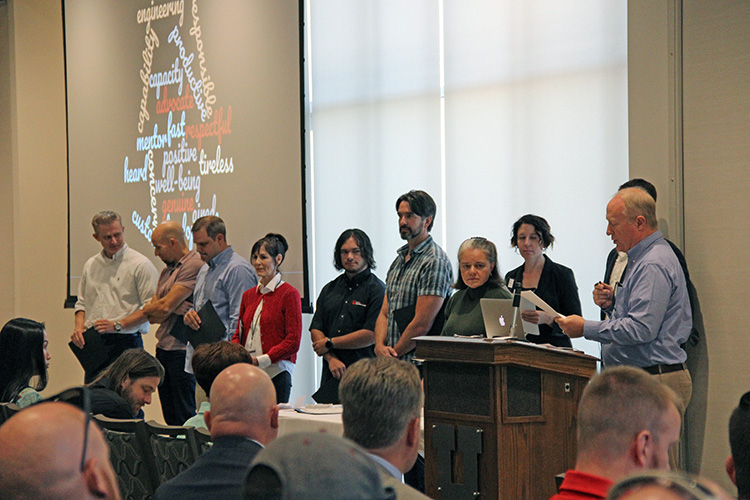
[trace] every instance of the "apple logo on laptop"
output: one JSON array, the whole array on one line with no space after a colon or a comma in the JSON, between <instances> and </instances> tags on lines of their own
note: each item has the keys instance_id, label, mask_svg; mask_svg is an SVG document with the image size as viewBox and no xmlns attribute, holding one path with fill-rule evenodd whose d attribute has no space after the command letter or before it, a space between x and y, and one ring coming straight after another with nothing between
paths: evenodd
<instances>
[{"instance_id":1,"label":"apple logo on laptop","mask_svg":"<svg viewBox=\"0 0 750 500\"><path fill-rule=\"evenodd\" d=\"M499 318L499 322L501 326L505 327L506 325L506 323L503 315L501 314Z\"/></svg>"}]
</instances>

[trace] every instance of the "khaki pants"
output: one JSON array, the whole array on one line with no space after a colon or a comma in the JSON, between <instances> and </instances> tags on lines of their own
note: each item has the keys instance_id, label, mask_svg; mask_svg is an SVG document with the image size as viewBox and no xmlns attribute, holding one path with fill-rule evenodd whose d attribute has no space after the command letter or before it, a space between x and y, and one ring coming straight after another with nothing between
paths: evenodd
<instances>
[{"instance_id":1,"label":"khaki pants","mask_svg":"<svg viewBox=\"0 0 750 500\"><path fill-rule=\"evenodd\" d=\"M684 442L684 419L685 411L690 401L692 393L692 380L689 371L686 369L668 373L658 374L651 375L663 384L671 388L676 394L678 398L677 405L681 418L681 438L677 445L670 450L670 466L675 470L685 470L685 450L681 449Z\"/></svg>"}]
</instances>

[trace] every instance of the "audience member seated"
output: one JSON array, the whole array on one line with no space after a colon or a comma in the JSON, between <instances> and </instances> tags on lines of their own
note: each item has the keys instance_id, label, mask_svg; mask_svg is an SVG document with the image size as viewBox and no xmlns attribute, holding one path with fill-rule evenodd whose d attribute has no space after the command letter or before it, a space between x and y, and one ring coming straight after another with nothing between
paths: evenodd
<instances>
[{"instance_id":1,"label":"audience member seated","mask_svg":"<svg viewBox=\"0 0 750 500\"><path fill-rule=\"evenodd\" d=\"M233 343L238 343L246 348L252 356L253 364L265 370L272 379L277 393L277 403L288 402L292 385L292 377L301 340L302 317L299 293L294 287L283 281L279 268L283 261L288 247L286 239L280 234L268 233L265 237L255 242L251 250L251 262L260 281L258 285L244 292L241 304L238 327L232 339Z\"/></svg>"},{"instance_id":2,"label":"audience member seated","mask_svg":"<svg viewBox=\"0 0 750 500\"><path fill-rule=\"evenodd\" d=\"M276 392L269 376L262 370L246 363L238 363L227 368L217 376L211 388L211 409L204 414L213 444L212 448L200 456L192 466L158 488L154 496L155 500L168 499L195 500L228 499L241 498L248 465L259 450L276 438L278 427L278 407L276 403Z\"/></svg>"},{"instance_id":3,"label":"audience member seated","mask_svg":"<svg viewBox=\"0 0 750 500\"><path fill-rule=\"evenodd\" d=\"M594 376L584 391L579 404L577 427L578 451L575 469L567 472L560 488L560 493L553 496L551 500L563 500L604 499L612 484L626 476L649 469L669 469L669 449L679 440L680 428L680 416L676 404L676 394L640 368L622 366L606 369L600 374Z\"/></svg>"},{"instance_id":4,"label":"audience member seated","mask_svg":"<svg viewBox=\"0 0 750 500\"><path fill-rule=\"evenodd\" d=\"M500 276L498 266L497 249L493 242L481 237L475 237L465 240L460 246L458 252L458 259L459 271L458 278L453 287L459 291L451 296L448 300L445 311L446 320L441 335L451 336L456 335L479 335L485 333L485 329L480 304L480 298L492 298L509 299L513 297Z\"/></svg>"},{"instance_id":5,"label":"audience member seated","mask_svg":"<svg viewBox=\"0 0 750 500\"><path fill-rule=\"evenodd\" d=\"M216 377L226 368L237 363L252 363L251 356L247 350L241 346L227 341L221 341L216 343L200 345L192 355L192 367L197 383L210 400L210 389ZM210 401L204 401L200 406L196 415L185 422L183 426L189 426L206 428L204 414L210 410Z\"/></svg>"},{"instance_id":6,"label":"audience member seated","mask_svg":"<svg viewBox=\"0 0 750 500\"><path fill-rule=\"evenodd\" d=\"M741 398L738 407L733 411L729 423L729 438L731 450L731 455L726 462L726 470L733 483L737 486L738 494L738 500L750 500L750 392L746 392Z\"/></svg>"},{"instance_id":7,"label":"audience member seated","mask_svg":"<svg viewBox=\"0 0 750 500\"><path fill-rule=\"evenodd\" d=\"M364 448L368 455L377 463L383 484L394 487L399 492L399 498L420 499L428 498L416 490L402 483L402 475L411 469L417 458L421 434L420 425L423 396L418 370L414 365L394 358L377 357L360 360L351 366L343 375L339 389L340 400L343 406L342 418L345 436Z\"/></svg>"},{"instance_id":8,"label":"audience member seated","mask_svg":"<svg viewBox=\"0 0 750 500\"><path fill-rule=\"evenodd\" d=\"M125 351L90 384L91 413L95 415L101 414L107 417L121 419L143 418L142 407L151 403L153 394L164 378L164 368L158 360L141 348L133 348Z\"/></svg>"},{"instance_id":9,"label":"audience member seated","mask_svg":"<svg viewBox=\"0 0 750 500\"><path fill-rule=\"evenodd\" d=\"M44 324L25 318L16 318L7 322L0 332L0 402L7 402L14 403L23 408L42 400L39 392L46 387L48 378L48 368L51 357L48 351L48 339Z\"/></svg>"},{"instance_id":10,"label":"audience member seated","mask_svg":"<svg viewBox=\"0 0 750 500\"><path fill-rule=\"evenodd\" d=\"M678 472L660 471L650 471L628 477L615 484L610 491L607 500L731 500L730 496L718 485L707 479Z\"/></svg>"},{"instance_id":11,"label":"audience member seated","mask_svg":"<svg viewBox=\"0 0 750 500\"><path fill-rule=\"evenodd\" d=\"M12 417L0 427L0 500L27 500L96 499L119 500L120 496L116 477L109 459L109 448L99 428L94 424L87 424L86 415L80 410L66 403L45 402L23 410Z\"/></svg>"},{"instance_id":12,"label":"audience member seated","mask_svg":"<svg viewBox=\"0 0 750 500\"><path fill-rule=\"evenodd\" d=\"M519 285L522 290L531 290L553 308L563 315L581 315L581 306L573 270L552 261L543 251L553 246L554 239L547 221L538 215L526 214L516 221L512 228L511 244L520 253L524 260L524 264L506 274L505 279L510 290ZM522 312L522 320L538 325L539 335L530 335L526 338L533 343L547 343L562 347L571 347L572 343L559 326L550 315L540 310Z\"/></svg>"},{"instance_id":13,"label":"audience member seated","mask_svg":"<svg viewBox=\"0 0 750 500\"><path fill-rule=\"evenodd\" d=\"M253 461L245 483L244 500L292 500L296 499L315 500L393 500L399 498L392 486L384 486L376 464L354 443L346 439L326 433L296 433L281 437L259 452Z\"/></svg>"}]
</instances>

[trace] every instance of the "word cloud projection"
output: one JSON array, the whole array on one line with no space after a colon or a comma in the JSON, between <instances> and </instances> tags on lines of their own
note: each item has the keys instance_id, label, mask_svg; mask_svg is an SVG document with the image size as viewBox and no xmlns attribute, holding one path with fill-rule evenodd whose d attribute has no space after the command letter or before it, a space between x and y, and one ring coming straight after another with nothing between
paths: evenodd
<instances>
[{"instance_id":1,"label":"word cloud projection","mask_svg":"<svg viewBox=\"0 0 750 500\"><path fill-rule=\"evenodd\" d=\"M77 278L86 259L97 250L91 237L90 217L102 210L115 210L122 216L127 244L147 255L153 255L150 236L160 222L174 220L182 225L192 249L192 222L205 215L218 215L227 222L229 242L246 258L253 242L269 231L284 233L290 244L285 278L303 292L302 125L299 23L299 2L283 0L194 0L101 2L96 0L64 0L69 146L70 242L70 295L77 292Z\"/></svg>"}]
</instances>

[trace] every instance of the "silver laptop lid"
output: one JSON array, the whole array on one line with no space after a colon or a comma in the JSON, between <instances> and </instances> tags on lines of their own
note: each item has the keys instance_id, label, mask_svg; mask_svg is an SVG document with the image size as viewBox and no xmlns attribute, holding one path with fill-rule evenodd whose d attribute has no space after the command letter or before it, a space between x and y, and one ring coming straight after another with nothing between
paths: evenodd
<instances>
[{"instance_id":1,"label":"silver laptop lid","mask_svg":"<svg viewBox=\"0 0 750 500\"><path fill-rule=\"evenodd\" d=\"M480 298L480 304L487 338L498 337L506 337L511 335L511 331L514 311L513 306L513 299Z\"/></svg>"}]
</instances>

